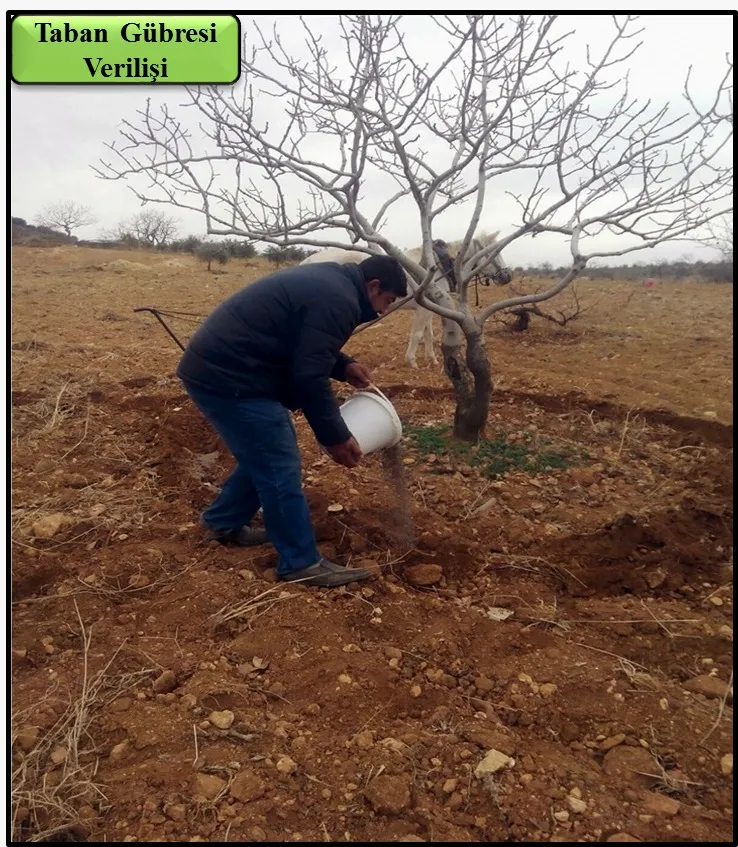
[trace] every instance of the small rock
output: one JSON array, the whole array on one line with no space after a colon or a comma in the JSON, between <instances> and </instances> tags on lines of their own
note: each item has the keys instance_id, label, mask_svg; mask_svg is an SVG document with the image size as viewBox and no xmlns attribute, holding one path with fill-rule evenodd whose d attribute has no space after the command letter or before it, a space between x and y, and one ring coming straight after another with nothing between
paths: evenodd
<instances>
[{"instance_id":1,"label":"small rock","mask_svg":"<svg viewBox=\"0 0 738 847\"><path fill-rule=\"evenodd\" d=\"M723 639L732 642L733 640L733 628L727 625L722 625L718 631L718 635Z\"/></svg>"},{"instance_id":2,"label":"small rock","mask_svg":"<svg viewBox=\"0 0 738 847\"><path fill-rule=\"evenodd\" d=\"M227 785L226 781L216 775L201 773L194 775L194 787L193 792L196 797L201 797L206 800L211 801L215 799Z\"/></svg>"},{"instance_id":3,"label":"small rock","mask_svg":"<svg viewBox=\"0 0 738 847\"><path fill-rule=\"evenodd\" d=\"M720 760L720 764L721 772L724 776L728 776L732 775L733 771L733 753L729 753L722 756Z\"/></svg>"},{"instance_id":4,"label":"small rock","mask_svg":"<svg viewBox=\"0 0 738 847\"><path fill-rule=\"evenodd\" d=\"M587 803L583 800L577 798L573 796L568 796L567 801L568 805L571 811L576 814L584 814L587 810Z\"/></svg>"},{"instance_id":5,"label":"small rock","mask_svg":"<svg viewBox=\"0 0 738 847\"><path fill-rule=\"evenodd\" d=\"M556 693L558 689L556 685L552 683L544 683L539 686L539 691L542 696L547 698L552 696Z\"/></svg>"},{"instance_id":6,"label":"small rock","mask_svg":"<svg viewBox=\"0 0 738 847\"><path fill-rule=\"evenodd\" d=\"M341 504L337 503L333 503L328 506L327 511L330 513L338 513L342 512L344 508Z\"/></svg>"},{"instance_id":7,"label":"small rock","mask_svg":"<svg viewBox=\"0 0 738 847\"><path fill-rule=\"evenodd\" d=\"M216 728L223 730L227 730L234 724L235 716L233 712L229 710L224 710L222 711L214 711L209 714L208 719Z\"/></svg>"},{"instance_id":8,"label":"small rock","mask_svg":"<svg viewBox=\"0 0 738 847\"><path fill-rule=\"evenodd\" d=\"M661 587L666 581L668 577L668 573L665 568L657 567L652 571L645 573L645 580L649 588L654 589Z\"/></svg>"},{"instance_id":9,"label":"small rock","mask_svg":"<svg viewBox=\"0 0 738 847\"><path fill-rule=\"evenodd\" d=\"M717 607L721 607L722 606L724 602L721 597L717 596L712 596L709 598L709 602L713 605Z\"/></svg>"},{"instance_id":10,"label":"small rock","mask_svg":"<svg viewBox=\"0 0 738 847\"><path fill-rule=\"evenodd\" d=\"M607 751L621 744L625 741L626 737L625 733L619 733L604 740L600 744L600 749Z\"/></svg>"},{"instance_id":11,"label":"small rock","mask_svg":"<svg viewBox=\"0 0 738 847\"><path fill-rule=\"evenodd\" d=\"M458 783L458 779L454 778L448 778L444 783L442 787L442 791L446 794L452 794L456 790Z\"/></svg>"},{"instance_id":12,"label":"small rock","mask_svg":"<svg viewBox=\"0 0 738 847\"><path fill-rule=\"evenodd\" d=\"M197 705L197 699L194 695L190 694L183 694L180 699L180 703L182 707L186 710L194 709Z\"/></svg>"},{"instance_id":13,"label":"small rock","mask_svg":"<svg viewBox=\"0 0 738 847\"><path fill-rule=\"evenodd\" d=\"M647 812L668 817L671 817L677 814L680 808L680 803L672 798L662 794L651 792L645 792L643 800L643 807Z\"/></svg>"},{"instance_id":14,"label":"small rock","mask_svg":"<svg viewBox=\"0 0 738 847\"><path fill-rule=\"evenodd\" d=\"M265 792L265 788L260 778L253 772L244 771L237 775L230 786L229 793L233 798L242 802L249 802L260 798Z\"/></svg>"},{"instance_id":15,"label":"small rock","mask_svg":"<svg viewBox=\"0 0 738 847\"><path fill-rule=\"evenodd\" d=\"M493 682L485 675L481 674L481 675L475 678L475 686L478 692L483 693L487 693L493 690L495 686Z\"/></svg>"},{"instance_id":16,"label":"small rock","mask_svg":"<svg viewBox=\"0 0 738 847\"><path fill-rule=\"evenodd\" d=\"M413 698L417 698L421 696L422 692L421 686L416 684L410 688L410 694Z\"/></svg>"},{"instance_id":17,"label":"small rock","mask_svg":"<svg viewBox=\"0 0 738 847\"><path fill-rule=\"evenodd\" d=\"M153 682L153 690L157 693L167 693L173 691L177 684L176 676L172 670L166 670Z\"/></svg>"},{"instance_id":18,"label":"small rock","mask_svg":"<svg viewBox=\"0 0 738 847\"><path fill-rule=\"evenodd\" d=\"M502 622L508 619L514 615L514 610L508 608L492 606L486 610L486 616L491 620L498 622Z\"/></svg>"},{"instance_id":19,"label":"small rock","mask_svg":"<svg viewBox=\"0 0 738 847\"><path fill-rule=\"evenodd\" d=\"M281 756L276 763L276 767L279 772L285 774L292 774L296 772L298 767L296 762L288 756Z\"/></svg>"},{"instance_id":20,"label":"small rock","mask_svg":"<svg viewBox=\"0 0 738 847\"><path fill-rule=\"evenodd\" d=\"M509 756L496 749L491 749L479 763L474 772L476 777L481 778L487 774L492 774L497 772L508 766L511 760Z\"/></svg>"},{"instance_id":21,"label":"small rock","mask_svg":"<svg viewBox=\"0 0 738 847\"><path fill-rule=\"evenodd\" d=\"M410 789L409 778L404 775L381 774L371 781L365 790L364 795L374 811L383 814L398 814L408 807L410 803Z\"/></svg>"},{"instance_id":22,"label":"small rock","mask_svg":"<svg viewBox=\"0 0 738 847\"><path fill-rule=\"evenodd\" d=\"M558 821L563 823L568 821L570 816L569 812L565 810L554 812L553 817Z\"/></svg>"},{"instance_id":23,"label":"small rock","mask_svg":"<svg viewBox=\"0 0 738 847\"><path fill-rule=\"evenodd\" d=\"M66 760L68 756L68 752L67 748L59 746L54 749L51 754L50 758L53 764L57 766L63 764Z\"/></svg>"},{"instance_id":24,"label":"small rock","mask_svg":"<svg viewBox=\"0 0 738 847\"><path fill-rule=\"evenodd\" d=\"M399 660L402 659L402 652L400 649L393 647L385 647L384 652L385 656L389 659L395 659Z\"/></svg>"},{"instance_id":25,"label":"small rock","mask_svg":"<svg viewBox=\"0 0 738 847\"><path fill-rule=\"evenodd\" d=\"M721 699L729 697L729 687L726 682L714 676L704 675L699 675L689 680L683 684L684 688L693 693L698 693L703 695L709 699Z\"/></svg>"},{"instance_id":26,"label":"small rock","mask_svg":"<svg viewBox=\"0 0 738 847\"><path fill-rule=\"evenodd\" d=\"M114 746L109 753L109 760L112 762L119 762L123 760L129 751L130 745L129 740L124 740L124 741Z\"/></svg>"},{"instance_id":27,"label":"small rock","mask_svg":"<svg viewBox=\"0 0 738 847\"><path fill-rule=\"evenodd\" d=\"M369 749L374 746L374 732L370 730L364 730L353 736L353 744L361 749Z\"/></svg>"},{"instance_id":28,"label":"small rock","mask_svg":"<svg viewBox=\"0 0 738 847\"><path fill-rule=\"evenodd\" d=\"M640 842L640 839L629 834L624 832L620 832L610 836L605 840L608 842Z\"/></svg>"},{"instance_id":29,"label":"small rock","mask_svg":"<svg viewBox=\"0 0 738 847\"><path fill-rule=\"evenodd\" d=\"M29 753L35 746L39 737L40 728L37 726L24 726L18 733L16 737L17 742L21 749Z\"/></svg>"},{"instance_id":30,"label":"small rock","mask_svg":"<svg viewBox=\"0 0 738 847\"><path fill-rule=\"evenodd\" d=\"M129 587L138 588L146 587L150 584L150 580L146 575L141 573L137 573L130 577L128 583Z\"/></svg>"},{"instance_id":31,"label":"small rock","mask_svg":"<svg viewBox=\"0 0 738 847\"><path fill-rule=\"evenodd\" d=\"M645 748L620 745L608 751L602 762L603 771L609 776L620 779L631 784L648 788L654 783L655 777L646 775L657 773L657 766L652 755Z\"/></svg>"},{"instance_id":32,"label":"small rock","mask_svg":"<svg viewBox=\"0 0 738 847\"><path fill-rule=\"evenodd\" d=\"M186 807L182 804L173 804L165 807L165 813L172 821L184 821L186 814Z\"/></svg>"},{"instance_id":33,"label":"small rock","mask_svg":"<svg viewBox=\"0 0 738 847\"><path fill-rule=\"evenodd\" d=\"M33 523L31 531L34 537L48 539L54 537L65 523L69 520L67 516L62 513L57 513L41 518Z\"/></svg>"},{"instance_id":34,"label":"small rock","mask_svg":"<svg viewBox=\"0 0 738 847\"><path fill-rule=\"evenodd\" d=\"M381 746L394 752L403 753L407 750L407 745L399 740L391 737L387 737L380 742Z\"/></svg>"},{"instance_id":35,"label":"small rock","mask_svg":"<svg viewBox=\"0 0 738 847\"><path fill-rule=\"evenodd\" d=\"M569 472L571 478L575 484L585 486L591 486L598 480L599 474L594 470L590 468L572 468Z\"/></svg>"},{"instance_id":36,"label":"small rock","mask_svg":"<svg viewBox=\"0 0 738 847\"><path fill-rule=\"evenodd\" d=\"M454 792L449 799L447 804L448 808L452 811L457 811L462 805L464 801L463 795L458 792Z\"/></svg>"},{"instance_id":37,"label":"small rock","mask_svg":"<svg viewBox=\"0 0 738 847\"><path fill-rule=\"evenodd\" d=\"M516 748L516 740L511 736L499 730L473 726L469 726L460 728L459 733L463 739L479 746L485 749L495 749L500 751L508 756L514 755Z\"/></svg>"},{"instance_id":38,"label":"small rock","mask_svg":"<svg viewBox=\"0 0 738 847\"><path fill-rule=\"evenodd\" d=\"M431 586L440 582L443 576L443 571L440 565L434 564L424 564L408 566L405 570L405 577L410 584L418 586Z\"/></svg>"}]
</instances>

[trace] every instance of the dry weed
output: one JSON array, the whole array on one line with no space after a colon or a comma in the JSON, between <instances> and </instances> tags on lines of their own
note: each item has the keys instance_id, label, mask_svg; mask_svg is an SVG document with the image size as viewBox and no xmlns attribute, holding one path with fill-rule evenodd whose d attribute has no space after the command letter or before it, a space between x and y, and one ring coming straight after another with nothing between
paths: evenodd
<instances>
[{"instance_id":1,"label":"dry weed","mask_svg":"<svg viewBox=\"0 0 738 847\"><path fill-rule=\"evenodd\" d=\"M124 675L112 676L109 671L121 648L117 650L101 670L93 675L89 667L91 632L85 627L75 602L75 608L82 638L82 664L80 689L56 723L27 751L23 752L18 744L21 727L32 725L32 717L41 704L37 703L11 716L11 745L14 750L11 778L11 816L12 840L33 842L70 840L85 841L89 831L80 816L80 808L87 805L99 816L107 809L107 799L103 789L96 779L98 760L96 747L90 732L96 714L99 709L150 674L150 668Z\"/></svg>"}]
</instances>

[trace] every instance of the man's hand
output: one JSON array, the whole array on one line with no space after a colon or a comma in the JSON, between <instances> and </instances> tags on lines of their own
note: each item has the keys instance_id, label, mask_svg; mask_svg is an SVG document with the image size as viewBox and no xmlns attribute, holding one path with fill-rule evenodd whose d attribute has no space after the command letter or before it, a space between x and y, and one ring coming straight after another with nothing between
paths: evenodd
<instances>
[{"instance_id":1,"label":"man's hand","mask_svg":"<svg viewBox=\"0 0 738 847\"><path fill-rule=\"evenodd\" d=\"M349 468L353 468L358 465L362 457L362 452L355 438L351 437L345 442L325 448L335 462Z\"/></svg>"},{"instance_id":2,"label":"man's hand","mask_svg":"<svg viewBox=\"0 0 738 847\"><path fill-rule=\"evenodd\" d=\"M370 387L372 381L370 372L364 366L357 362L347 364L344 370L346 381L355 387L361 389Z\"/></svg>"}]
</instances>

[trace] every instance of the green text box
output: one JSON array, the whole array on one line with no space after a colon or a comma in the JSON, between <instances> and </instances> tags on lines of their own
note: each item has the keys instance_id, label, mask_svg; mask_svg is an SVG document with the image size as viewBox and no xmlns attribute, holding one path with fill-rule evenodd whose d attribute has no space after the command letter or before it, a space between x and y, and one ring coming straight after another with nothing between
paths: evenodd
<instances>
[{"instance_id":1,"label":"green text box","mask_svg":"<svg viewBox=\"0 0 738 847\"><path fill-rule=\"evenodd\" d=\"M18 84L209 84L233 84L240 76L240 23L235 15L105 15L71 14L16 15L11 24L11 78Z\"/></svg>"}]
</instances>

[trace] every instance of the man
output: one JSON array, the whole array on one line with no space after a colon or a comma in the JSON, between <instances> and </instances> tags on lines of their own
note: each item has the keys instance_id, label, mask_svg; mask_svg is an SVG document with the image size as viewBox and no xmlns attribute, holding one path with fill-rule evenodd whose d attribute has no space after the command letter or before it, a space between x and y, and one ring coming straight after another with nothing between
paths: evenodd
<instances>
[{"instance_id":1,"label":"man","mask_svg":"<svg viewBox=\"0 0 738 847\"><path fill-rule=\"evenodd\" d=\"M370 577L369 570L344 568L323 558L318 550L307 503L301 484L301 464L294 425L288 410L302 410L317 439L337 463L353 469L361 460L361 450L342 418L330 385L330 377L364 389L372 381L367 369L340 351L358 325L376 319L399 297L406 296L406 277L399 262L389 256L372 256L357 264L317 263L277 271L236 292L217 307L191 337L177 369L186 391L232 452L238 465L201 519L219 541L247 546L271 541L279 553L278 578L330 588ZM249 525L261 506L266 531Z\"/></svg>"}]
</instances>

